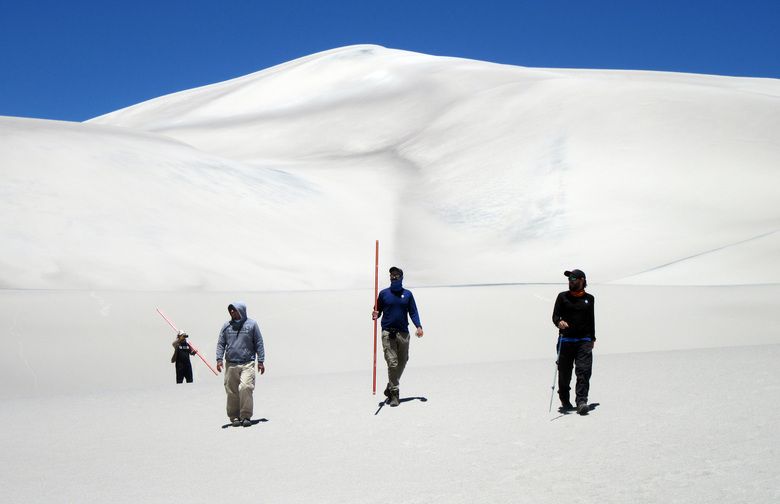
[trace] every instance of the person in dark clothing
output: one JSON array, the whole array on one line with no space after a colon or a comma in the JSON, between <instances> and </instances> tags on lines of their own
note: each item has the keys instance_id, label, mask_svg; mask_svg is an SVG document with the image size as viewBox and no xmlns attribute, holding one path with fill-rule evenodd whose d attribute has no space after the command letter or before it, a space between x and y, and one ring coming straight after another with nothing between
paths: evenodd
<instances>
[{"instance_id":1,"label":"person in dark clothing","mask_svg":"<svg viewBox=\"0 0 780 504\"><path fill-rule=\"evenodd\" d=\"M193 382L193 376L192 367L190 359L190 355L195 355L196 351L192 350L187 341L188 336L184 331L179 331L177 338L172 344L174 351L171 362L175 364L176 372L176 383L183 383L185 378L188 384Z\"/></svg>"},{"instance_id":2,"label":"person in dark clothing","mask_svg":"<svg viewBox=\"0 0 780 504\"><path fill-rule=\"evenodd\" d=\"M377 300L376 309L371 313L374 321L381 315L382 341L385 359L388 367L388 383L384 392L389 401L390 406L399 406L399 383L408 359L410 337L408 327L408 315L416 327L416 334L418 338L423 337L423 331L415 301L411 291L404 289L402 285L403 277L403 271L399 268L393 267L389 269L391 286L379 292Z\"/></svg>"},{"instance_id":3,"label":"person in dark clothing","mask_svg":"<svg viewBox=\"0 0 780 504\"><path fill-rule=\"evenodd\" d=\"M558 355L558 391L562 411L571 411L575 409L570 402L570 384L573 366L576 377L575 396L576 411L583 416L589 412L588 398L589 383L592 372L592 353L595 343L594 296L585 292L587 282L585 273L578 269L563 272L569 282L569 290L559 293L556 299L551 320L560 332L556 348Z\"/></svg>"}]
</instances>

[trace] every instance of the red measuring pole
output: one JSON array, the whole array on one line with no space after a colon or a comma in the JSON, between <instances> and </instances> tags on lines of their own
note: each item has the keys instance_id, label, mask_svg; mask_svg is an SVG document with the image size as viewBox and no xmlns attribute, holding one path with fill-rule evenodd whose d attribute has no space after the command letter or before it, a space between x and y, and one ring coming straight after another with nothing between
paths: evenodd
<instances>
[{"instance_id":1,"label":"red measuring pole","mask_svg":"<svg viewBox=\"0 0 780 504\"><path fill-rule=\"evenodd\" d=\"M374 396L376 393L376 374L377 352L377 322L376 318L373 322L373 341L374 345L373 364L373 387L372 392ZM375 278L374 301L374 311L377 311L378 299L378 268L379 246L379 240L376 240L375 245Z\"/></svg>"},{"instance_id":2,"label":"red measuring pole","mask_svg":"<svg viewBox=\"0 0 780 504\"><path fill-rule=\"evenodd\" d=\"M193 351L197 354L213 373L218 376L217 372L206 360L195 346L190 342L188 342ZM179 330L176 327L171 321L171 320L167 318L159 308L156 308L156 310L162 317L178 334Z\"/></svg>"}]
</instances>

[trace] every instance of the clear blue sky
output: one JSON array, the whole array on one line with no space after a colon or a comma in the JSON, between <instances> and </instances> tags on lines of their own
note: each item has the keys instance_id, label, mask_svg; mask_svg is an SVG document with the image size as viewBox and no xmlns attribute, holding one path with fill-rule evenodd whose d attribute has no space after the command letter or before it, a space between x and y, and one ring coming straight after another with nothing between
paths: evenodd
<instances>
[{"instance_id":1,"label":"clear blue sky","mask_svg":"<svg viewBox=\"0 0 780 504\"><path fill-rule=\"evenodd\" d=\"M475 1L441 0L213 0L0 0L0 115L80 121L162 95L237 77L312 53L347 45L366 43L431 54L469 58L531 67L638 69L780 78L780 0L489 0Z\"/></svg>"}]
</instances>

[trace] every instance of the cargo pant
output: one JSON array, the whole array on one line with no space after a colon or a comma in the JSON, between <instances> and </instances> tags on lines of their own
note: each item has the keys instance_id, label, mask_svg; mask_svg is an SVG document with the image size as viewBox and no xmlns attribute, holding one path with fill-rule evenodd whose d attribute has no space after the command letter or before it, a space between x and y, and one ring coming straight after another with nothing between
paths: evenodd
<instances>
[{"instance_id":1,"label":"cargo pant","mask_svg":"<svg viewBox=\"0 0 780 504\"><path fill-rule=\"evenodd\" d=\"M408 332L393 332L386 330L382 330L382 342L385 360L388 367L388 378L390 390L397 391L399 386L400 379L402 375L409 357L409 346L410 336Z\"/></svg>"},{"instance_id":2,"label":"cargo pant","mask_svg":"<svg viewBox=\"0 0 780 504\"><path fill-rule=\"evenodd\" d=\"M242 419L247 418L251 418L253 413L253 391L255 387L256 370L254 361L245 364L241 364L226 362L224 384L227 395L227 403L226 410L228 418L232 420L236 418Z\"/></svg>"},{"instance_id":3,"label":"cargo pant","mask_svg":"<svg viewBox=\"0 0 780 504\"><path fill-rule=\"evenodd\" d=\"M592 372L593 357L592 353L594 345L593 342L579 342L575 343L562 343L560 350L558 365L559 377L559 386L558 393L562 404L570 403L570 383L572 375L572 367L574 367L574 371L576 378L575 393L576 400L575 404L587 403L589 391L589 383Z\"/></svg>"}]
</instances>

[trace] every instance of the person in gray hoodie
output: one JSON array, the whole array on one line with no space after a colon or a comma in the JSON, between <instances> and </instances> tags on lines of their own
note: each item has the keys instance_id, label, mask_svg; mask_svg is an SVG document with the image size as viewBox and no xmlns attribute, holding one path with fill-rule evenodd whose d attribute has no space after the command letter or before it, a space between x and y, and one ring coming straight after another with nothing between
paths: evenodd
<instances>
[{"instance_id":1,"label":"person in gray hoodie","mask_svg":"<svg viewBox=\"0 0 780 504\"><path fill-rule=\"evenodd\" d=\"M261 375L265 372L264 363L265 355L262 335L256 321L247 317L245 303L236 302L229 305L228 309L231 319L224 324L219 334L216 351L217 371L221 373L224 366L225 372L224 383L227 396L226 412L233 426L250 426L253 412L253 393L256 375L255 366L257 360L257 370Z\"/></svg>"}]
</instances>

